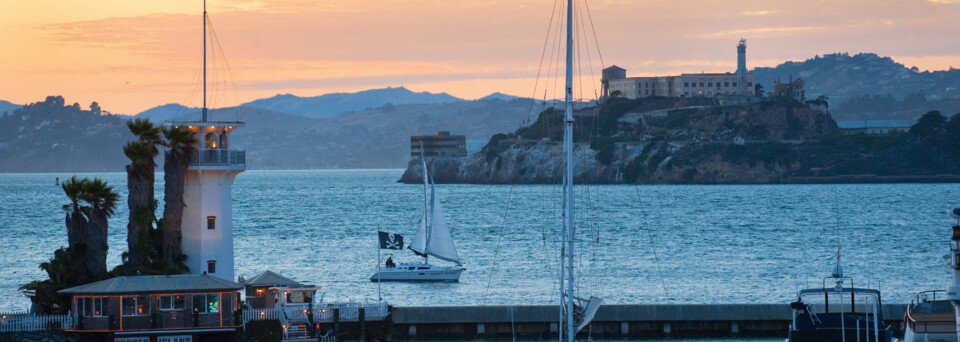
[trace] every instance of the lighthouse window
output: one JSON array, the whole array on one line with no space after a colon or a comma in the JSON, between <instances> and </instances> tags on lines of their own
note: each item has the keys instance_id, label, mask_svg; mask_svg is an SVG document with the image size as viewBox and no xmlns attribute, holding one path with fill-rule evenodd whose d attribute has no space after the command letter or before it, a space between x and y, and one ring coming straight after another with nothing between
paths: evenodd
<instances>
[{"instance_id":1,"label":"lighthouse window","mask_svg":"<svg viewBox=\"0 0 960 342\"><path fill-rule=\"evenodd\" d=\"M207 272L208 274L212 274L216 273L216 261L214 260L210 260L207 262L208 268Z\"/></svg>"},{"instance_id":2,"label":"lighthouse window","mask_svg":"<svg viewBox=\"0 0 960 342\"><path fill-rule=\"evenodd\" d=\"M207 228L210 229L215 229L216 223L216 217L214 216L208 216L207 219Z\"/></svg>"},{"instance_id":3,"label":"lighthouse window","mask_svg":"<svg viewBox=\"0 0 960 342\"><path fill-rule=\"evenodd\" d=\"M217 140L216 135L212 133L207 133L209 134L206 134L204 139L205 141L205 148L211 149L213 148L217 148Z\"/></svg>"}]
</instances>

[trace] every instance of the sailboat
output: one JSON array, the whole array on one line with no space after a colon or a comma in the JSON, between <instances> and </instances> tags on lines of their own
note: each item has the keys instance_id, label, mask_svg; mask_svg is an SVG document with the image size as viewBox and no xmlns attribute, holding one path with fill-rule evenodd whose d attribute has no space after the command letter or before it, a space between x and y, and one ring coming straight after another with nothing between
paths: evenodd
<instances>
[{"instance_id":1,"label":"sailboat","mask_svg":"<svg viewBox=\"0 0 960 342\"><path fill-rule=\"evenodd\" d=\"M560 290L559 313L559 325L565 329L559 329L559 340L573 342L577 333L590 323L602 303L602 299L597 297L591 297L587 299L576 297L574 291L574 256L576 240L574 214L573 208L574 204L573 192L574 188L573 175L573 152L574 148L573 139L573 41L573 0L567 0L565 91L565 107L563 145L566 168L564 178L563 194L562 239L560 252L562 263L561 271L559 275Z\"/></svg>"},{"instance_id":2,"label":"sailboat","mask_svg":"<svg viewBox=\"0 0 960 342\"><path fill-rule=\"evenodd\" d=\"M421 146L421 159L424 181L424 209L416 232L408 248L417 255L423 257L423 262L389 264L383 268L379 268L377 272L370 277L370 281L417 282L458 282L462 272L466 270L462 265L458 254L438 196L435 189L435 185L431 180L423 155L423 149ZM433 265L428 263L430 256L457 264L453 266L447 266Z\"/></svg>"}]
</instances>

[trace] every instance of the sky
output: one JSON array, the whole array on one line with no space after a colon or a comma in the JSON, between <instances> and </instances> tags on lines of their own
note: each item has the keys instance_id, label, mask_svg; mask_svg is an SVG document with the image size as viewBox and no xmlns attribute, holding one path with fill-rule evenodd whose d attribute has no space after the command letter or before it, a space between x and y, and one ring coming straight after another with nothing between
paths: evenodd
<instances>
[{"instance_id":1,"label":"sky","mask_svg":"<svg viewBox=\"0 0 960 342\"><path fill-rule=\"evenodd\" d=\"M556 16L560 6L556 0L228 0L208 0L207 10L219 44L209 52L210 107L225 107L279 94L310 96L402 85L414 91L445 92L468 100L499 92L520 96L554 97L553 80L557 71L556 54ZM872 52L924 70L941 70L960 65L960 24L960 0L725 0L577 0L578 68L582 77L574 86L587 98L597 91L600 66L618 65L628 70L628 76L679 74L683 72L734 72L736 65L736 43L741 37L747 39L747 67L770 66L834 52ZM47 95L61 95L86 109L93 100L112 113L133 114L167 102L201 106L202 6L201 0L0 0L0 99L20 104L42 101Z\"/></svg>"}]
</instances>

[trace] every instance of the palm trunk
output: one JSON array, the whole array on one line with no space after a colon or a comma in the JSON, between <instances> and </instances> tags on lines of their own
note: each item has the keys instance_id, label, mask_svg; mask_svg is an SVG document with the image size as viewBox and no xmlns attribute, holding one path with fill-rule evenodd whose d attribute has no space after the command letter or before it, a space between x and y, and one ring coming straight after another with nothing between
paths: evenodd
<instances>
[{"instance_id":1,"label":"palm trunk","mask_svg":"<svg viewBox=\"0 0 960 342\"><path fill-rule=\"evenodd\" d=\"M87 258L86 263L87 267L95 277L99 277L107 272L106 260L107 256L107 236L108 228L107 213L102 210L98 210L93 208L85 208L86 215L88 219L88 234L86 243L87 247L86 250Z\"/></svg>"},{"instance_id":2,"label":"palm trunk","mask_svg":"<svg viewBox=\"0 0 960 342\"><path fill-rule=\"evenodd\" d=\"M143 257L142 252L138 246L139 240L147 233L145 224L149 224L152 220L146 220L142 216L153 212L154 200L154 171L150 162L143 163L132 162L126 166L128 178L128 200L129 216L127 241L128 245L128 265L135 269L143 264Z\"/></svg>"},{"instance_id":3,"label":"palm trunk","mask_svg":"<svg viewBox=\"0 0 960 342\"><path fill-rule=\"evenodd\" d=\"M182 154L170 150L165 153L164 171L165 189L163 219L163 239L162 243L164 259L173 264L178 263L182 258L181 241L181 227L183 214L185 206L184 200L185 178L188 161Z\"/></svg>"},{"instance_id":4,"label":"palm trunk","mask_svg":"<svg viewBox=\"0 0 960 342\"><path fill-rule=\"evenodd\" d=\"M68 242L68 246L73 246L79 243L85 243L88 232L88 225L87 221L82 214L78 205L74 203L73 207L73 211L66 214L65 223L67 228Z\"/></svg>"}]
</instances>

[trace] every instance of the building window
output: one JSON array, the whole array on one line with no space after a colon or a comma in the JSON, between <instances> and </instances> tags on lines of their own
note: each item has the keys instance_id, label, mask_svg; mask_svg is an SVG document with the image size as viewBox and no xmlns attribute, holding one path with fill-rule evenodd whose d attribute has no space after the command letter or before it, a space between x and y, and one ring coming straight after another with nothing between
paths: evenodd
<instances>
[{"instance_id":1,"label":"building window","mask_svg":"<svg viewBox=\"0 0 960 342\"><path fill-rule=\"evenodd\" d=\"M208 260L207 262L208 268L207 272L208 274L212 274L216 273L216 260Z\"/></svg>"},{"instance_id":2,"label":"building window","mask_svg":"<svg viewBox=\"0 0 960 342\"><path fill-rule=\"evenodd\" d=\"M748 82L747 85L749 87L753 86L752 82Z\"/></svg>"},{"instance_id":3,"label":"building window","mask_svg":"<svg viewBox=\"0 0 960 342\"><path fill-rule=\"evenodd\" d=\"M689 82L684 82L684 87L689 87Z\"/></svg>"},{"instance_id":4,"label":"building window","mask_svg":"<svg viewBox=\"0 0 960 342\"><path fill-rule=\"evenodd\" d=\"M81 316L86 317L95 317L104 316L103 307L104 298L100 297L78 297L77 300L77 310Z\"/></svg>"},{"instance_id":5,"label":"building window","mask_svg":"<svg viewBox=\"0 0 960 342\"><path fill-rule=\"evenodd\" d=\"M149 305L149 301L148 297L144 296L138 296L134 297L122 297L122 316L140 316L149 315L150 311Z\"/></svg>"},{"instance_id":6,"label":"building window","mask_svg":"<svg viewBox=\"0 0 960 342\"><path fill-rule=\"evenodd\" d=\"M199 313L220 313L220 294L199 294L197 295L193 295L193 311Z\"/></svg>"},{"instance_id":7,"label":"building window","mask_svg":"<svg viewBox=\"0 0 960 342\"><path fill-rule=\"evenodd\" d=\"M713 83L712 82L708 82L708 87L713 87Z\"/></svg>"},{"instance_id":8,"label":"building window","mask_svg":"<svg viewBox=\"0 0 960 342\"><path fill-rule=\"evenodd\" d=\"M207 133L204 138L205 142L204 146L208 149L212 149L217 148L217 139L216 135L212 133Z\"/></svg>"},{"instance_id":9,"label":"building window","mask_svg":"<svg viewBox=\"0 0 960 342\"><path fill-rule=\"evenodd\" d=\"M704 87L704 82L699 82L699 86L702 87Z\"/></svg>"},{"instance_id":10,"label":"building window","mask_svg":"<svg viewBox=\"0 0 960 342\"><path fill-rule=\"evenodd\" d=\"M180 310L185 309L185 296L181 295L164 295L159 297L159 310Z\"/></svg>"},{"instance_id":11,"label":"building window","mask_svg":"<svg viewBox=\"0 0 960 342\"><path fill-rule=\"evenodd\" d=\"M207 216L207 229L215 229L216 223L216 217L214 216Z\"/></svg>"},{"instance_id":12,"label":"building window","mask_svg":"<svg viewBox=\"0 0 960 342\"><path fill-rule=\"evenodd\" d=\"M734 81L732 84L733 87L736 87L737 85L736 81L735 83Z\"/></svg>"},{"instance_id":13,"label":"building window","mask_svg":"<svg viewBox=\"0 0 960 342\"><path fill-rule=\"evenodd\" d=\"M724 82L724 87L729 87L729 82Z\"/></svg>"}]
</instances>

